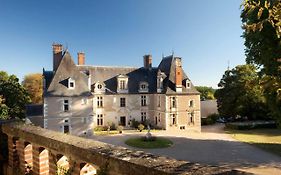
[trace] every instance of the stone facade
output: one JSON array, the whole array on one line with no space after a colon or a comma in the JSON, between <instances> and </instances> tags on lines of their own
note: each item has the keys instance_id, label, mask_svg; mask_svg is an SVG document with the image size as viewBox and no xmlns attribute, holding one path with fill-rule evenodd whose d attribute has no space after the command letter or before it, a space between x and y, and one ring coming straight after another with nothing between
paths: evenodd
<instances>
[{"instance_id":1,"label":"stone facade","mask_svg":"<svg viewBox=\"0 0 281 175\"><path fill-rule=\"evenodd\" d=\"M91 134L94 127L112 125L110 124L121 125L129 129L132 120L149 123L153 127L169 130L188 131L201 131L200 108L200 95L182 69L182 59L173 55L163 58L158 67L152 67L152 55L144 55L144 66L139 68L125 67L116 67L92 66L84 65L85 61L85 53L78 53L78 64L76 65L70 55L67 51L63 51L61 45L53 44L55 62L53 71L43 71L44 81L44 108L43 112L44 124L44 128L62 132L67 132L76 135L82 136ZM60 60L57 55L61 55Z\"/></svg>"}]
</instances>

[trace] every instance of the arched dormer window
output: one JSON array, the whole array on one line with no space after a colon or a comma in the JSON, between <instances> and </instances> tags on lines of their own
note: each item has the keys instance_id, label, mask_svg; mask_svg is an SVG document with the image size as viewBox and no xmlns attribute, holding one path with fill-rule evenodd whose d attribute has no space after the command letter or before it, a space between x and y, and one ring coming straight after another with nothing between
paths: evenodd
<instances>
[{"instance_id":1,"label":"arched dormer window","mask_svg":"<svg viewBox=\"0 0 281 175\"><path fill-rule=\"evenodd\" d=\"M139 87L139 92L148 92L149 91L148 87L148 83L146 82L140 82Z\"/></svg>"},{"instance_id":2,"label":"arched dormer window","mask_svg":"<svg viewBox=\"0 0 281 175\"><path fill-rule=\"evenodd\" d=\"M120 93L128 93L128 76L126 75L121 74L117 76L117 92Z\"/></svg>"},{"instance_id":3,"label":"arched dormer window","mask_svg":"<svg viewBox=\"0 0 281 175\"><path fill-rule=\"evenodd\" d=\"M98 81L98 83L97 81L94 85L94 92L97 93L101 93L105 92L105 87L104 83Z\"/></svg>"}]
</instances>

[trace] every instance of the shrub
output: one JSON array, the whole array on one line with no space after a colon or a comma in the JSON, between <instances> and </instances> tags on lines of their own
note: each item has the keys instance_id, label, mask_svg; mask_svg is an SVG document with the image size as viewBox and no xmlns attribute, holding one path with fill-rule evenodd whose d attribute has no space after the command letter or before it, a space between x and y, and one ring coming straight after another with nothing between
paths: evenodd
<instances>
[{"instance_id":1,"label":"shrub","mask_svg":"<svg viewBox=\"0 0 281 175\"><path fill-rule=\"evenodd\" d=\"M94 129L94 131L107 131L108 127L109 126L96 126Z\"/></svg>"},{"instance_id":2,"label":"shrub","mask_svg":"<svg viewBox=\"0 0 281 175\"><path fill-rule=\"evenodd\" d=\"M138 128L141 133L144 128L144 125L142 124L140 124L139 123Z\"/></svg>"},{"instance_id":3,"label":"shrub","mask_svg":"<svg viewBox=\"0 0 281 175\"><path fill-rule=\"evenodd\" d=\"M110 130L116 130L117 129L115 123L111 122L108 122L107 125L107 130L109 126L110 128Z\"/></svg>"},{"instance_id":4,"label":"shrub","mask_svg":"<svg viewBox=\"0 0 281 175\"><path fill-rule=\"evenodd\" d=\"M277 128L277 126L276 122L272 121L253 121L249 122L239 122L227 123L226 126L227 129L240 130L246 130L262 128Z\"/></svg>"},{"instance_id":5,"label":"shrub","mask_svg":"<svg viewBox=\"0 0 281 175\"><path fill-rule=\"evenodd\" d=\"M129 125L133 128L138 128L138 126L140 123L141 122L134 120L136 119L132 119L131 121L131 125Z\"/></svg>"},{"instance_id":6,"label":"shrub","mask_svg":"<svg viewBox=\"0 0 281 175\"><path fill-rule=\"evenodd\" d=\"M206 117L208 118L202 118L201 121L201 125L210 125L215 124L217 119L219 118L219 114L213 113L215 114L211 114Z\"/></svg>"},{"instance_id":7,"label":"shrub","mask_svg":"<svg viewBox=\"0 0 281 175\"><path fill-rule=\"evenodd\" d=\"M119 133L122 133L124 127L120 125L118 126L117 127L118 132L119 130Z\"/></svg>"}]
</instances>

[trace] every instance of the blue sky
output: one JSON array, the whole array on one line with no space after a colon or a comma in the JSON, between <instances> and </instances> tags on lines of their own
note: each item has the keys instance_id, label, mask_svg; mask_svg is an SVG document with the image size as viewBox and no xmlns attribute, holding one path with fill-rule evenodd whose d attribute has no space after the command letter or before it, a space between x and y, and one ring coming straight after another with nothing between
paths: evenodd
<instances>
[{"instance_id":1,"label":"blue sky","mask_svg":"<svg viewBox=\"0 0 281 175\"><path fill-rule=\"evenodd\" d=\"M0 0L0 69L16 75L21 79L28 73L42 72L43 67L48 70L52 70L52 50L51 46L53 42L58 42L68 47L75 61L77 61L77 51L84 51L86 55L86 63L91 65L142 66L144 54L153 54L153 66L157 66L162 58L162 54L169 55L174 51L174 55L183 57L183 67L194 84L216 87L230 60L230 68L238 64L244 64L245 60L242 33L240 15L240 9L241 0L204 0L199 1L183 0L98 0L79 0L75 1L51 0L46 1L30 0L22 1Z\"/></svg>"}]
</instances>

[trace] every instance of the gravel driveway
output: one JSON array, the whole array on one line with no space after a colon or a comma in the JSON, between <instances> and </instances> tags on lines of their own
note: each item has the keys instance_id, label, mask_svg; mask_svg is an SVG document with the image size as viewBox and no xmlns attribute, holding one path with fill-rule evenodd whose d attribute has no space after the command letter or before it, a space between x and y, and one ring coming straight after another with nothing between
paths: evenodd
<instances>
[{"instance_id":1,"label":"gravel driveway","mask_svg":"<svg viewBox=\"0 0 281 175\"><path fill-rule=\"evenodd\" d=\"M184 160L196 163L225 166L237 169L241 169L258 174L271 174L269 175L281 174L281 157L272 154L247 144L237 141L230 137L230 135L224 133L222 124L218 124L212 126L202 127L202 133L174 133L165 131L153 132L152 135L162 136L168 138L174 142L173 146L168 148L154 149L138 149L127 146L124 142L127 138L143 135L146 133L132 132L126 132L122 135L100 136L93 136L93 139L112 144L138 150L141 150L155 154L162 155L175 158L175 159Z\"/></svg>"}]
</instances>

